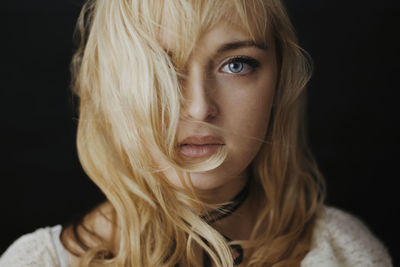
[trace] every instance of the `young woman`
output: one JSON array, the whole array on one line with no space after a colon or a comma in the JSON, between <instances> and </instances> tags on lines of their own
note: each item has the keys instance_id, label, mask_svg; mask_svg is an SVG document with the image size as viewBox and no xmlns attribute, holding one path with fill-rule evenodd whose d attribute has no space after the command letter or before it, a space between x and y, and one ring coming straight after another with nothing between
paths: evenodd
<instances>
[{"instance_id":1,"label":"young woman","mask_svg":"<svg viewBox=\"0 0 400 267\"><path fill-rule=\"evenodd\" d=\"M19 239L5 252L0 261L1 266L267 266L391 266L391 261L385 249L357 219L339 210L323 206L324 196L324 183L305 141L303 118L306 84L310 77L311 68L306 53L300 49L281 0L208 0L196 1L90 0L84 7L77 26L81 42L72 62L73 88L80 99L78 137L78 149L81 162L86 172L105 194L108 200L74 224L40 229Z\"/></svg>"}]
</instances>

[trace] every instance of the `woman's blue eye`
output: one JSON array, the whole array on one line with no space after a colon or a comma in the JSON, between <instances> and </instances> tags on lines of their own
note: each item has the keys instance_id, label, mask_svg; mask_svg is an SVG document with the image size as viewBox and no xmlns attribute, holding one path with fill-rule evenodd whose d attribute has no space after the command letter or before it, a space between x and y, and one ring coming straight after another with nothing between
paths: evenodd
<instances>
[{"instance_id":1,"label":"woman's blue eye","mask_svg":"<svg viewBox=\"0 0 400 267\"><path fill-rule=\"evenodd\" d=\"M240 73L245 67L243 63L239 62L231 62L233 63L229 63L228 66L229 71L233 73Z\"/></svg>"},{"instance_id":2,"label":"woman's blue eye","mask_svg":"<svg viewBox=\"0 0 400 267\"><path fill-rule=\"evenodd\" d=\"M233 74L244 74L248 72L250 72L257 67L258 67L259 63L255 60L251 58L243 57L237 57L239 58L234 58L230 60L225 64L223 66L221 70L223 72Z\"/></svg>"}]
</instances>

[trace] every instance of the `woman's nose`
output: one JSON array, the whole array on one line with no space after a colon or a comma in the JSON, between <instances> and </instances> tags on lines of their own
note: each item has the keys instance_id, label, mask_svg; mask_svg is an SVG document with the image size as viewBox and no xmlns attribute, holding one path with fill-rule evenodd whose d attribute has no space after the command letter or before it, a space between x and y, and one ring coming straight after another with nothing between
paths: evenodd
<instances>
[{"instance_id":1,"label":"woman's nose","mask_svg":"<svg viewBox=\"0 0 400 267\"><path fill-rule=\"evenodd\" d=\"M213 97L215 89L214 91L212 80L207 78L200 66L193 66L189 72L188 76L185 80L183 84L183 93L185 100L183 107L183 112L185 117L196 120L201 121L210 121L216 117L218 113L218 110L215 99Z\"/></svg>"}]
</instances>

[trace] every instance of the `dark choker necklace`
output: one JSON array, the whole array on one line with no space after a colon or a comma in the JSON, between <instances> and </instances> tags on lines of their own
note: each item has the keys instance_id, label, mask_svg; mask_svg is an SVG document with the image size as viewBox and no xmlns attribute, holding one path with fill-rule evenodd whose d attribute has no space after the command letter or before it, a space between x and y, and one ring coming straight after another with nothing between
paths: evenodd
<instances>
[{"instance_id":1,"label":"dark choker necklace","mask_svg":"<svg viewBox=\"0 0 400 267\"><path fill-rule=\"evenodd\" d=\"M206 215L202 215L201 218L204 220L209 224L211 224L224 218L229 216L230 215L240 207L247 198L249 191L249 184L246 184L244 188L227 204L226 204L215 210L209 211Z\"/></svg>"},{"instance_id":2,"label":"dark choker necklace","mask_svg":"<svg viewBox=\"0 0 400 267\"><path fill-rule=\"evenodd\" d=\"M245 187L227 204L215 210L211 211L205 215L200 217L205 220L209 225L224 218L230 215L240 207L244 202L247 198L249 193L249 183L247 183ZM233 249L238 255L234 260L234 266L240 265L243 260L243 248L239 245L230 245L231 249ZM203 263L204 267L211 267L211 260L208 254L203 250ZM223 235L227 242L231 242L232 241L228 236ZM207 241L203 240L207 245L209 245Z\"/></svg>"}]
</instances>

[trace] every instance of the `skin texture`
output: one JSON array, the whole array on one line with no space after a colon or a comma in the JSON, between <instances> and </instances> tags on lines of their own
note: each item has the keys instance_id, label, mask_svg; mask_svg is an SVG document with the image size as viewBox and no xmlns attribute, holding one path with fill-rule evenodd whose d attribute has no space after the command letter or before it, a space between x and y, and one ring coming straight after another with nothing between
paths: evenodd
<instances>
[{"instance_id":1,"label":"skin texture","mask_svg":"<svg viewBox=\"0 0 400 267\"><path fill-rule=\"evenodd\" d=\"M193 135L210 136L216 136L222 139L228 152L226 160L216 169L201 173L191 173L191 180L196 190L201 191L205 197L205 201L212 203L219 203L231 200L243 187L249 178L246 169L259 151L267 131L277 80L277 64L274 43L272 39L264 46L258 46L251 42L251 38L241 29L240 24L231 22L219 24L206 33L200 38L190 59L187 66L187 76L183 83L183 93L186 100L184 105L180 122L178 128L178 141ZM257 210L255 200L250 196L236 212L213 225L217 230L235 240L244 240L249 238ZM118 238L111 224L113 213L111 206L107 201L85 216L83 222L86 227L110 243L115 245L112 250L117 250ZM176 186L182 187L180 180L173 169L165 162L158 160L160 167L166 169L165 174L168 180ZM71 228L65 228L61 237L62 242L78 249L70 240ZM171 40L172 36L164 34L162 38L162 43L167 51L174 51ZM223 129L217 133L195 121L208 122ZM69 252L70 266L78 266L78 258ZM237 73L233 73L228 63L236 63L233 70L243 69ZM96 241L88 236L87 242L96 246ZM197 250L196 254L201 259L201 250ZM228 44L238 43L242 44L233 46ZM156 160L162 157L153 156ZM238 57L247 59L240 59L232 60Z\"/></svg>"}]
</instances>

